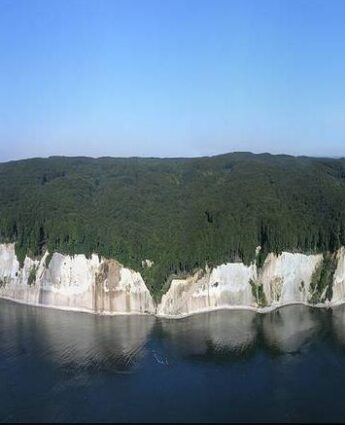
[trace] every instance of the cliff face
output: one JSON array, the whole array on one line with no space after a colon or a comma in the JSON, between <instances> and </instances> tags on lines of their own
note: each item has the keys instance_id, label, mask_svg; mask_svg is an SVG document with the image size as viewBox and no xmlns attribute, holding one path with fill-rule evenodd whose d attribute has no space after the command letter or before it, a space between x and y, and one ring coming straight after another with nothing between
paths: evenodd
<instances>
[{"instance_id":1,"label":"cliff face","mask_svg":"<svg viewBox=\"0 0 345 425\"><path fill-rule=\"evenodd\" d=\"M157 312L161 315L182 315L205 310L230 306L252 306L254 301L251 287L249 282L256 279L257 273L255 265L247 267L241 263L229 263L217 267L203 275L200 272L186 279L176 279L172 281L170 288L167 293L163 296Z\"/></svg>"},{"instance_id":2,"label":"cliff face","mask_svg":"<svg viewBox=\"0 0 345 425\"><path fill-rule=\"evenodd\" d=\"M47 253L39 262L26 257L23 268L21 269L14 250L14 244L2 244L0 248L0 296L25 303L55 307L66 309L108 314L119 313L154 313L154 306L151 296L140 274L125 268L114 260L100 259L94 254L89 260L83 255L65 256L55 252L46 268L46 261Z\"/></svg>"},{"instance_id":3,"label":"cliff face","mask_svg":"<svg viewBox=\"0 0 345 425\"><path fill-rule=\"evenodd\" d=\"M267 256L262 268L258 268L255 264L247 266L241 263L230 263L219 266L201 276L200 272L187 279L173 280L167 293L162 297L162 301L158 308L158 314L164 316L177 316L215 309L231 307L248 307L264 311L267 308L280 306L291 303L302 303L323 304L334 303L345 301L345 249L341 248L336 255L337 266L333 274L326 269L326 261L322 255L313 255L295 254L284 252L278 256L272 253ZM328 272L329 279L324 278Z\"/></svg>"},{"instance_id":4,"label":"cliff face","mask_svg":"<svg viewBox=\"0 0 345 425\"><path fill-rule=\"evenodd\" d=\"M345 300L345 249L343 246L337 253L337 266L334 274L333 285L333 291L332 302L341 302Z\"/></svg>"},{"instance_id":5,"label":"cliff face","mask_svg":"<svg viewBox=\"0 0 345 425\"><path fill-rule=\"evenodd\" d=\"M48 266L46 265L48 252L39 261L26 257L21 269L15 253L14 244L0 244L0 297L6 298L25 303L81 311L105 314L130 313L155 313L160 316L177 317L210 310L236 307L243 308L251 308L263 311L269 308L297 302L324 305L345 302L345 247L332 256L295 254L284 252L279 255L269 254L260 269L254 263L249 266L239 263L226 263L212 269L201 270L186 279L174 279L159 305L155 306L152 298L140 274L124 267L115 260L100 258L94 254L88 259L83 255L67 256L57 253L53 254Z\"/></svg>"},{"instance_id":6,"label":"cliff face","mask_svg":"<svg viewBox=\"0 0 345 425\"><path fill-rule=\"evenodd\" d=\"M278 256L271 254L268 255L262 269L259 274L258 281L258 285L262 284L265 298L265 304L270 305L274 305L278 304L282 305L294 302L308 302L311 295L311 290L310 286L313 274L323 261L322 255L311 255L295 254L284 252Z\"/></svg>"}]
</instances>

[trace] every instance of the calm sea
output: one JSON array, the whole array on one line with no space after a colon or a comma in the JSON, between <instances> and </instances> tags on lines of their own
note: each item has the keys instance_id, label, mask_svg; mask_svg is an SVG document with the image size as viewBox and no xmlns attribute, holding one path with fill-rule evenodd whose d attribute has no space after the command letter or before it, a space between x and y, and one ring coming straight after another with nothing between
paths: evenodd
<instances>
[{"instance_id":1,"label":"calm sea","mask_svg":"<svg viewBox=\"0 0 345 425\"><path fill-rule=\"evenodd\" d=\"M329 309L314 309L298 305L286 307L265 315L247 311L219 311L177 320L165 320L142 316L101 317L82 313L67 312L26 306L0 300L0 421L106 421L110 422L181 421L345 421L345 306Z\"/></svg>"}]
</instances>

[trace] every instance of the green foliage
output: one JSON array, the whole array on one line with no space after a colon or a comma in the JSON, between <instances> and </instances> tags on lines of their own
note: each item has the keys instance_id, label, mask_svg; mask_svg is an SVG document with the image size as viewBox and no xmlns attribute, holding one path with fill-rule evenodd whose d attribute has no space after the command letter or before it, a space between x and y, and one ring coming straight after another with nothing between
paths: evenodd
<instances>
[{"instance_id":1,"label":"green foliage","mask_svg":"<svg viewBox=\"0 0 345 425\"><path fill-rule=\"evenodd\" d=\"M35 284L36 280L37 268L36 266L32 266L29 273L28 281L28 285L30 285L30 286L34 284Z\"/></svg>"},{"instance_id":2,"label":"green foliage","mask_svg":"<svg viewBox=\"0 0 345 425\"><path fill-rule=\"evenodd\" d=\"M263 284L259 282L256 282L251 279L250 279L249 283L250 283L252 291L252 294L256 301L259 307L263 307L267 305L267 303L264 291Z\"/></svg>"},{"instance_id":3,"label":"green foliage","mask_svg":"<svg viewBox=\"0 0 345 425\"><path fill-rule=\"evenodd\" d=\"M50 262L52 258L53 254L51 251L46 257L45 262L45 266L48 267L49 267Z\"/></svg>"},{"instance_id":4,"label":"green foliage","mask_svg":"<svg viewBox=\"0 0 345 425\"><path fill-rule=\"evenodd\" d=\"M303 280L300 282L299 289L302 293L305 289L305 283Z\"/></svg>"},{"instance_id":5,"label":"green foliage","mask_svg":"<svg viewBox=\"0 0 345 425\"><path fill-rule=\"evenodd\" d=\"M267 256L270 253L267 251L267 247L266 249L260 249L260 250L256 257L256 264L258 268L261 268L263 265L265 261Z\"/></svg>"},{"instance_id":6,"label":"green foliage","mask_svg":"<svg viewBox=\"0 0 345 425\"><path fill-rule=\"evenodd\" d=\"M27 253L33 257L42 255L46 249L67 254L83 253L89 256L94 252L106 257L115 258L126 266L139 270L154 294L159 298L170 276L229 261L240 259L248 264L255 259L255 249L259 244L262 248L257 260L260 266L268 252L294 251L313 252L333 252L341 245L345 245L345 160L268 155L264 154L235 153L212 157L171 159L137 158L77 158L53 157L46 159L33 159L0 164L0 241L16 241L17 255L22 263ZM151 268L141 268L142 259L149 259L155 262Z\"/></svg>"},{"instance_id":7,"label":"green foliage","mask_svg":"<svg viewBox=\"0 0 345 425\"><path fill-rule=\"evenodd\" d=\"M333 278L337 265L336 256L335 254L325 253L322 261L313 273L310 286L310 290L311 294L309 302L313 304L323 303L327 300L332 300L333 291L332 287L333 283Z\"/></svg>"}]
</instances>

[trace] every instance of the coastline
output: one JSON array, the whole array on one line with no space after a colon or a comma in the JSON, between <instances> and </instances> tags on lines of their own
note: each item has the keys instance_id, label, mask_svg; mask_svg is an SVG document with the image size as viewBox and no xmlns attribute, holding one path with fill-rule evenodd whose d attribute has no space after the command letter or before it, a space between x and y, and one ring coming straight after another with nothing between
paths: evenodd
<instances>
[{"instance_id":1,"label":"coastline","mask_svg":"<svg viewBox=\"0 0 345 425\"><path fill-rule=\"evenodd\" d=\"M251 306L227 306L215 307L204 309L197 311L189 313L185 313L178 315L173 315L155 314L154 316L158 318L165 319L171 319L176 320L185 318L200 314L210 313L216 311L227 311L231 310L235 311L239 311L243 310L252 311L259 314L263 314L270 313L281 308L293 305L303 305L307 307L323 309L335 307L339 305L345 304L345 300L340 302L335 303L321 304L313 304L297 301L281 304L272 305L267 307L259 308Z\"/></svg>"},{"instance_id":2,"label":"coastline","mask_svg":"<svg viewBox=\"0 0 345 425\"><path fill-rule=\"evenodd\" d=\"M177 315L170 315L158 313L140 312L96 312L91 310L78 308L57 306L26 302L10 297L0 296L0 299L19 304L28 306L78 313L91 314L99 316L106 316L110 317L119 316L148 316L166 320L166 319L177 320L187 318L192 316L220 311L244 311L242 310L252 311L259 314L263 314L270 313L281 308L293 305L303 305L307 307L322 309L332 308L341 305L345 304L345 300L333 303L321 304L313 304L297 301L281 304L277 304L265 307L243 306L239 305L227 306L222 306L203 309L188 313L184 313Z\"/></svg>"},{"instance_id":3,"label":"coastline","mask_svg":"<svg viewBox=\"0 0 345 425\"><path fill-rule=\"evenodd\" d=\"M28 306L35 307L65 311L76 313L91 314L101 316L131 316L135 315L142 316L155 316L155 314L142 312L111 312L113 313L105 312L97 312L87 309L75 308L66 306L66 307L51 305L42 304L36 303L25 302L11 297L0 296L0 300L4 300L15 303Z\"/></svg>"}]
</instances>

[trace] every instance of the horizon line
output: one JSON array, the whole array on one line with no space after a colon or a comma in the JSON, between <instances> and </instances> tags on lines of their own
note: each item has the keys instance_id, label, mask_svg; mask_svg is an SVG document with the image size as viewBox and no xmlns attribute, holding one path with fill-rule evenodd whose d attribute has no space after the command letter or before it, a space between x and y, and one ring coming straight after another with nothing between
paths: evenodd
<instances>
[{"instance_id":1,"label":"horizon line","mask_svg":"<svg viewBox=\"0 0 345 425\"><path fill-rule=\"evenodd\" d=\"M5 161L0 160L0 164L33 160L41 160L58 158L79 159L90 159L94 160L111 159L131 159L166 160L187 160L219 157L229 155L245 155L262 156L266 155L276 157L283 156L293 158L304 158L327 159L344 159L345 156L331 155L327 156L307 155L296 155L284 153L273 153L266 151L257 153L250 151L231 151L223 153L209 155L191 156L138 156L134 155L130 156L114 156L106 155L100 156L78 155L60 155L38 156L17 159L3 160Z\"/></svg>"}]
</instances>

